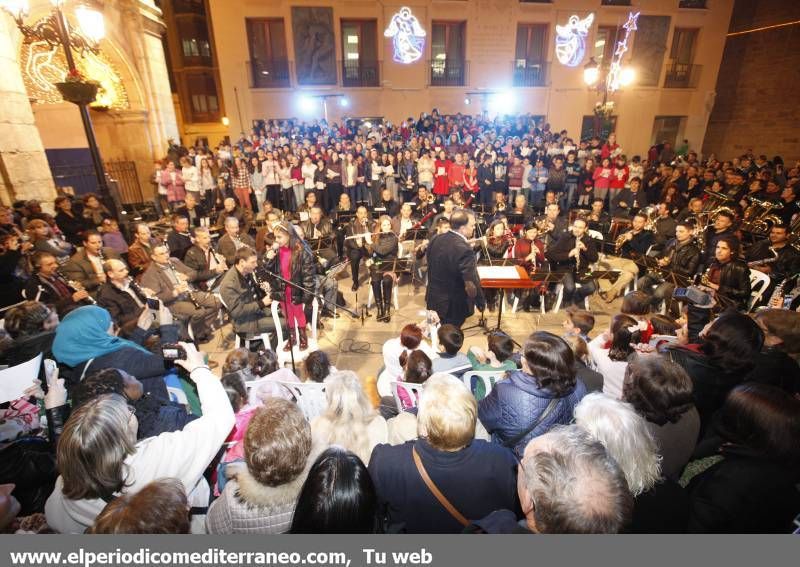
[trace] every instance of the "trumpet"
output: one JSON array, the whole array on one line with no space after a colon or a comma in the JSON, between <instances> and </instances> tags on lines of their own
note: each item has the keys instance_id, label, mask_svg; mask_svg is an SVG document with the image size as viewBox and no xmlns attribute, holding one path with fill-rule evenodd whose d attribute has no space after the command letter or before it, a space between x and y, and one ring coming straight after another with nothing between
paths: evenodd
<instances>
[{"instance_id":1,"label":"trumpet","mask_svg":"<svg viewBox=\"0 0 800 567\"><path fill-rule=\"evenodd\" d=\"M435 204L436 200L436 196L434 194L430 193L426 198L426 202L431 205Z\"/></svg>"},{"instance_id":2,"label":"trumpet","mask_svg":"<svg viewBox=\"0 0 800 567\"><path fill-rule=\"evenodd\" d=\"M619 255L622 247L628 239L628 235L631 234L632 236L632 231L628 231L617 238L615 242L614 255Z\"/></svg>"}]
</instances>

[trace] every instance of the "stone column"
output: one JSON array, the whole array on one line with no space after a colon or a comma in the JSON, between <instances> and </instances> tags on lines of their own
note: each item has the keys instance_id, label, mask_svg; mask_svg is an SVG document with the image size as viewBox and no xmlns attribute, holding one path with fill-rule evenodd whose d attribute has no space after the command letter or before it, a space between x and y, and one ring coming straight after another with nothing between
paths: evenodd
<instances>
[{"instance_id":1,"label":"stone column","mask_svg":"<svg viewBox=\"0 0 800 567\"><path fill-rule=\"evenodd\" d=\"M0 186L0 199L7 204L15 200L36 199L45 202L50 202L57 196L54 183L23 81L18 59L19 55L18 47L19 33L12 19L4 12L0 11L0 77L4 78L0 82L0 130L0 178L3 182Z\"/></svg>"}]
</instances>

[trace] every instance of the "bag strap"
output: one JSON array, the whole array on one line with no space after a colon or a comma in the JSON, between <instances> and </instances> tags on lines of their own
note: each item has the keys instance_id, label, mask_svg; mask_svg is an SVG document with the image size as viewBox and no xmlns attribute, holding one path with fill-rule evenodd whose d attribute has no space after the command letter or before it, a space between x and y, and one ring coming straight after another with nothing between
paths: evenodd
<instances>
[{"instance_id":1,"label":"bag strap","mask_svg":"<svg viewBox=\"0 0 800 567\"><path fill-rule=\"evenodd\" d=\"M511 439L507 440L502 444L506 447L513 449L520 441L537 428L552 411L553 411L560 400L560 398L552 398L545 409L537 418L532 425L522 432Z\"/></svg>"},{"instance_id":2,"label":"bag strap","mask_svg":"<svg viewBox=\"0 0 800 567\"><path fill-rule=\"evenodd\" d=\"M417 470L428 488L442 506L446 509L448 513L462 525L466 527L471 524L450 502L437 487L428 474L415 447L412 447L412 454Z\"/></svg>"},{"instance_id":3,"label":"bag strap","mask_svg":"<svg viewBox=\"0 0 800 567\"><path fill-rule=\"evenodd\" d=\"M89 366L93 363L94 359L94 357L93 357L86 361L80 376L78 382L82 382L87 373Z\"/></svg>"}]
</instances>

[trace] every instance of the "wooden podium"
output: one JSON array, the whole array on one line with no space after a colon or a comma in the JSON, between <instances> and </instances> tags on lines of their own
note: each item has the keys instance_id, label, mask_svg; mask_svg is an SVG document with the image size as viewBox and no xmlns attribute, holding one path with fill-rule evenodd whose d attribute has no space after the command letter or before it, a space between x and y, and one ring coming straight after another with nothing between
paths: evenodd
<instances>
[{"instance_id":1,"label":"wooden podium","mask_svg":"<svg viewBox=\"0 0 800 567\"><path fill-rule=\"evenodd\" d=\"M510 266L478 266L477 269L480 282L482 288L493 289L499 289L499 296L498 315L496 327L487 330L487 332L502 331L501 326L505 289L531 289L539 286L540 282L533 281L523 267L518 265L512 265Z\"/></svg>"}]
</instances>

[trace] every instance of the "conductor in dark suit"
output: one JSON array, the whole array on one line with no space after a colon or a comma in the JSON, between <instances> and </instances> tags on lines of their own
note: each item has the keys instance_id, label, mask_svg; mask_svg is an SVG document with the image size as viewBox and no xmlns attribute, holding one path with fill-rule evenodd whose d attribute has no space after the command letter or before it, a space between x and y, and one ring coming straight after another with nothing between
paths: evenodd
<instances>
[{"instance_id":1,"label":"conductor in dark suit","mask_svg":"<svg viewBox=\"0 0 800 567\"><path fill-rule=\"evenodd\" d=\"M452 324L459 327L464 323L465 319L473 313L476 306L482 311L486 304L481 288L477 270L475 255L467 240L472 237L476 222L473 214L468 211L460 210L453 213L450 219L451 230L430 240L427 253L428 265L428 285L426 293L426 306L428 310L436 312L442 324Z\"/></svg>"}]
</instances>

